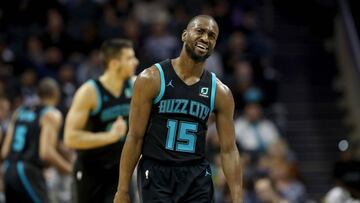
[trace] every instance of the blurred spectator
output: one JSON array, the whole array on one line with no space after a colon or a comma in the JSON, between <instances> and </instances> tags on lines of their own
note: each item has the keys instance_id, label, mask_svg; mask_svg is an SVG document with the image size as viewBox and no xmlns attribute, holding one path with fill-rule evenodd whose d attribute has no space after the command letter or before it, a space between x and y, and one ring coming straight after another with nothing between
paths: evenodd
<instances>
[{"instance_id":1,"label":"blurred spectator","mask_svg":"<svg viewBox=\"0 0 360 203\"><path fill-rule=\"evenodd\" d=\"M243 60L241 60L236 62L235 66L234 75L232 76L232 80L229 85L232 90L235 102L235 107L236 111L241 111L244 107L246 103L261 103L263 100L263 94L262 90L258 87L256 85L254 79L253 70L251 65L249 61Z\"/></svg>"},{"instance_id":2,"label":"blurred spectator","mask_svg":"<svg viewBox=\"0 0 360 203\"><path fill-rule=\"evenodd\" d=\"M161 20L151 25L151 31L150 35L145 42L145 51L147 54L151 64L156 62L157 61L161 61L168 58L172 58L179 50L179 46L177 38L167 32L166 26L166 22Z\"/></svg>"},{"instance_id":3,"label":"blurred spectator","mask_svg":"<svg viewBox=\"0 0 360 203\"><path fill-rule=\"evenodd\" d=\"M169 29L172 35L173 34L175 36L179 36L185 28L189 19L189 18L183 5L178 5L173 8L174 10L172 14L173 14L171 21L169 23Z\"/></svg>"},{"instance_id":4,"label":"blurred spectator","mask_svg":"<svg viewBox=\"0 0 360 203\"><path fill-rule=\"evenodd\" d=\"M169 14L166 8L166 1L158 0L140 0L135 4L134 9L134 13L137 19L139 19L140 23L143 24L147 25L155 23L169 19Z\"/></svg>"},{"instance_id":5,"label":"blurred spectator","mask_svg":"<svg viewBox=\"0 0 360 203\"><path fill-rule=\"evenodd\" d=\"M13 52L10 48L5 40L5 36L1 36L0 34L0 61L3 63L10 63L14 61L15 60L15 56Z\"/></svg>"},{"instance_id":6,"label":"blurred spectator","mask_svg":"<svg viewBox=\"0 0 360 203\"><path fill-rule=\"evenodd\" d=\"M221 43L226 40L228 36L227 36L231 28L230 14L231 14L230 8L231 8L228 1L224 1L216 0L213 5L213 13L212 15L215 19L221 29L221 32L219 32L218 41L218 43Z\"/></svg>"},{"instance_id":7,"label":"blurred spectator","mask_svg":"<svg viewBox=\"0 0 360 203\"><path fill-rule=\"evenodd\" d=\"M229 37L227 45L225 50L224 51L225 72L229 74L233 73L234 71L233 69L235 68L238 61L245 60L247 56L247 45L246 36L241 32L233 32Z\"/></svg>"},{"instance_id":8,"label":"blurred spectator","mask_svg":"<svg viewBox=\"0 0 360 203\"><path fill-rule=\"evenodd\" d=\"M223 72L222 59L220 53L215 50L214 51L206 61L205 68L206 69L209 71L214 72L219 79L223 78Z\"/></svg>"},{"instance_id":9,"label":"blurred spectator","mask_svg":"<svg viewBox=\"0 0 360 203\"><path fill-rule=\"evenodd\" d=\"M43 72L44 76L49 76L55 78L56 78L57 74L58 71L64 60L64 56L65 57L62 52L58 47L54 46L50 47L45 51L45 69Z\"/></svg>"},{"instance_id":10,"label":"blurred spectator","mask_svg":"<svg viewBox=\"0 0 360 203\"><path fill-rule=\"evenodd\" d=\"M278 88L279 84L280 76L279 72L270 65L270 59L264 57L260 62L259 66L261 70L258 70L258 78L254 78L259 82L264 92L264 106L269 107L270 107L275 103L276 103L278 95Z\"/></svg>"},{"instance_id":11,"label":"blurred spectator","mask_svg":"<svg viewBox=\"0 0 360 203\"><path fill-rule=\"evenodd\" d=\"M78 86L75 75L75 69L73 65L69 63L62 65L59 72L59 82L61 93L61 101L59 105L61 110L65 115L72 102L74 94Z\"/></svg>"},{"instance_id":12,"label":"blurred spectator","mask_svg":"<svg viewBox=\"0 0 360 203\"><path fill-rule=\"evenodd\" d=\"M44 44L45 49L56 49L54 48L59 49L59 53L60 52L66 56L70 55L70 54L73 49L73 42L71 38L66 32L64 28L64 22L63 18L58 10L52 9L48 11L46 31L42 37L42 40Z\"/></svg>"},{"instance_id":13,"label":"blurred spectator","mask_svg":"<svg viewBox=\"0 0 360 203\"><path fill-rule=\"evenodd\" d=\"M141 29L138 20L134 18L130 17L125 20L123 25L124 27L124 33L123 33L125 38L132 41L135 51L138 51L142 42L141 41ZM144 53L140 53L135 55L139 55L140 57L144 56Z\"/></svg>"},{"instance_id":14,"label":"blurred spectator","mask_svg":"<svg viewBox=\"0 0 360 203\"><path fill-rule=\"evenodd\" d=\"M99 6L96 2L97 1L79 0L69 0L71 1L67 1L63 4L65 5L68 22L67 23L67 30L72 38L81 41L82 39L82 34L85 35L84 31L88 31L87 26L97 20L97 19L100 15L101 10Z\"/></svg>"},{"instance_id":15,"label":"blurred spectator","mask_svg":"<svg viewBox=\"0 0 360 203\"><path fill-rule=\"evenodd\" d=\"M293 203L291 202L290 202L281 197L281 196L276 190L274 184L270 178L268 177L262 177L255 180L254 186L259 202L260 203Z\"/></svg>"},{"instance_id":16,"label":"blurred spectator","mask_svg":"<svg viewBox=\"0 0 360 203\"><path fill-rule=\"evenodd\" d=\"M283 197L287 200L292 203L305 203L307 200L307 196L304 185L294 177L293 172L292 174L291 166L287 161L283 160L279 160L275 162L274 162L272 166L271 167L271 171L270 175L274 182L276 188Z\"/></svg>"},{"instance_id":17,"label":"blurred spectator","mask_svg":"<svg viewBox=\"0 0 360 203\"><path fill-rule=\"evenodd\" d=\"M100 22L99 28L100 32L100 36L101 40L105 40L107 39L120 37L123 32L123 30L119 20L117 16L116 17L116 12L114 8L111 6L109 5L105 7L103 11L103 17Z\"/></svg>"},{"instance_id":18,"label":"blurred spectator","mask_svg":"<svg viewBox=\"0 0 360 203\"><path fill-rule=\"evenodd\" d=\"M271 164L279 160L284 160L288 162L289 163L296 163L296 159L294 154L289 148L284 139L278 139L277 141L270 144L266 153L262 158L261 162L258 164L263 164L261 165L265 168L270 168Z\"/></svg>"},{"instance_id":19,"label":"blurred spectator","mask_svg":"<svg viewBox=\"0 0 360 203\"><path fill-rule=\"evenodd\" d=\"M39 77L41 77L45 76L46 72L45 61L45 56L43 44L41 40L38 36L34 35L32 35L27 39L26 43L26 47L25 49L26 51L22 61L22 65L26 67L30 67L34 69Z\"/></svg>"},{"instance_id":20,"label":"blurred spectator","mask_svg":"<svg viewBox=\"0 0 360 203\"><path fill-rule=\"evenodd\" d=\"M36 73L32 70L31 69L27 69L21 76L20 83L20 87L18 87L18 93L20 97L25 105L34 105L38 103L39 101L39 99L37 95L37 91L36 87L37 77Z\"/></svg>"},{"instance_id":21,"label":"blurred spectator","mask_svg":"<svg viewBox=\"0 0 360 203\"><path fill-rule=\"evenodd\" d=\"M258 26L257 17L255 12L251 10L250 10L246 12L245 11L243 18L242 25L242 29L241 29L246 35L247 44L248 48L248 58L251 60L259 60L264 57L268 56L270 53L270 46L268 41L264 35L258 30Z\"/></svg>"},{"instance_id":22,"label":"blurred spectator","mask_svg":"<svg viewBox=\"0 0 360 203\"><path fill-rule=\"evenodd\" d=\"M0 34L0 77L3 76L8 76L12 74L14 70L15 56L14 52L12 50L8 45L6 38L1 32Z\"/></svg>"},{"instance_id":23,"label":"blurred spectator","mask_svg":"<svg viewBox=\"0 0 360 203\"><path fill-rule=\"evenodd\" d=\"M115 8L116 14L120 20L124 20L130 16L133 15L133 6L134 2L129 0L113 0L113 3Z\"/></svg>"},{"instance_id":24,"label":"blurred spectator","mask_svg":"<svg viewBox=\"0 0 360 203\"><path fill-rule=\"evenodd\" d=\"M101 75L103 69L102 68L99 51L97 50L93 50L90 54L88 58L84 62L80 64L77 70L76 77L76 78L80 85L89 79L94 79Z\"/></svg>"},{"instance_id":25,"label":"blurred spectator","mask_svg":"<svg viewBox=\"0 0 360 203\"><path fill-rule=\"evenodd\" d=\"M324 198L324 203L360 203L360 161L355 157L356 150L360 150L358 146L355 142L351 142L348 148L341 151L340 156L340 160L335 163L333 169L333 178L335 179L335 183L334 187L330 189L327 193ZM341 141L349 142L345 140Z\"/></svg>"},{"instance_id":26,"label":"blurred spectator","mask_svg":"<svg viewBox=\"0 0 360 203\"><path fill-rule=\"evenodd\" d=\"M261 105L254 103L250 103L245 106L244 115L236 119L234 124L235 126L236 139L240 146L241 150L254 155L255 157L258 155L263 155L268 149L271 144L274 143L280 139L279 133L275 126L271 121L264 118Z\"/></svg>"},{"instance_id":27,"label":"blurred spectator","mask_svg":"<svg viewBox=\"0 0 360 203\"><path fill-rule=\"evenodd\" d=\"M291 174L292 177L296 178L300 178L297 166L297 161L294 154L293 153L289 148L285 141L283 139L279 139L273 143L269 146L267 151L266 154L261 157L260 158L257 169L260 172L269 174L271 171L274 164L284 161L288 163L290 168Z\"/></svg>"},{"instance_id":28,"label":"blurred spectator","mask_svg":"<svg viewBox=\"0 0 360 203\"><path fill-rule=\"evenodd\" d=\"M346 187L342 186L335 186L337 187L333 187L326 195L323 201L325 203L360 203L360 199L358 198L354 198Z\"/></svg>"},{"instance_id":29,"label":"blurred spectator","mask_svg":"<svg viewBox=\"0 0 360 203\"><path fill-rule=\"evenodd\" d=\"M78 48L77 46L76 51L81 52L79 53L88 55L91 51L100 47L101 43L100 37L98 35L98 29L96 25L92 22L91 22L84 23L84 26L82 26L82 32L78 33L81 35L79 41L80 42Z\"/></svg>"}]
</instances>

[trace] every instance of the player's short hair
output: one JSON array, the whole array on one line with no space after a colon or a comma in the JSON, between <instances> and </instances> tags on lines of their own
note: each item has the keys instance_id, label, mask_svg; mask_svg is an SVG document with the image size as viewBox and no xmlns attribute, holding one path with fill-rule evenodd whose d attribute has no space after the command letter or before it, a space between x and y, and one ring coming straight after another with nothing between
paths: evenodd
<instances>
[{"instance_id":1,"label":"player's short hair","mask_svg":"<svg viewBox=\"0 0 360 203\"><path fill-rule=\"evenodd\" d=\"M53 98L59 93L60 89L58 83L54 79L47 77L43 79L39 82L39 83L37 91L38 95L41 99L49 98Z\"/></svg>"},{"instance_id":2,"label":"player's short hair","mask_svg":"<svg viewBox=\"0 0 360 203\"><path fill-rule=\"evenodd\" d=\"M118 57L122 50L122 49L127 48L133 48L133 45L131 41L130 40L122 39L110 39L112 40L108 40L104 41L102 45L100 50L101 58L102 59L104 68L106 69L111 59Z\"/></svg>"},{"instance_id":3,"label":"player's short hair","mask_svg":"<svg viewBox=\"0 0 360 203\"><path fill-rule=\"evenodd\" d=\"M217 24L216 20L211 16L209 15L198 15L193 17L189 20L189 21L187 25L187 29L188 28L193 25L194 21L200 18L204 18L215 22Z\"/></svg>"}]
</instances>

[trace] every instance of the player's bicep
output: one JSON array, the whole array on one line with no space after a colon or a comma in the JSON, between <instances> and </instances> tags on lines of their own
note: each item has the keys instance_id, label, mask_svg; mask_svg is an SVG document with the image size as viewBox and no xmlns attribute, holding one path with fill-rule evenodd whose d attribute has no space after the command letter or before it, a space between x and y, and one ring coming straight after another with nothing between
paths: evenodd
<instances>
[{"instance_id":1,"label":"player's bicep","mask_svg":"<svg viewBox=\"0 0 360 203\"><path fill-rule=\"evenodd\" d=\"M76 130L83 129L88 121L88 117L91 111L95 105L94 103L96 95L95 96L94 92L92 88L88 86L82 86L76 93L74 97L73 102L70 108L66 118L65 125L65 134L67 134L67 131L72 130Z\"/></svg>"},{"instance_id":2,"label":"player's bicep","mask_svg":"<svg viewBox=\"0 0 360 203\"><path fill-rule=\"evenodd\" d=\"M220 147L221 145L221 151L226 151L230 150L234 147L235 143L235 133L233 121L234 109L234 101L231 92L225 85L221 84L218 88L216 98L215 104L216 124L217 129L219 137Z\"/></svg>"},{"instance_id":3,"label":"player's bicep","mask_svg":"<svg viewBox=\"0 0 360 203\"><path fill-rule=\"evenodd\" d=\"M157 82L156 74L153 69L147 69L138 76L135 82L134 86L134 90L131 102L130 110L129 123L129 136L143 137L146 129L150 114L152 106L152 102L159 90L160 82Z\"/></svg>"},{"instance_id":4,"label":"player's bicep","mask_svg":"<svg viewBox=\"0 0 360 203\"><path fill-rule=\"evenodd\" d=\"M41 119L41 139L46 141L43 142L44 145L50 144L48 145L54 146L56 145L58 137L58 133L60 128L62 124L62 118L61 113L55 110L53 110L44 114Z\"/></svg>"}]
</instances>

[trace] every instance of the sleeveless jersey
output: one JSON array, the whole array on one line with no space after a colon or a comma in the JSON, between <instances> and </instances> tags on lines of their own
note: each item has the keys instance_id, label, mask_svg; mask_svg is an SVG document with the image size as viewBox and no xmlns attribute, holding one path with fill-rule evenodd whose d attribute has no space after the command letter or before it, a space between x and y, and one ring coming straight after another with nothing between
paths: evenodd
<instances>
[{"instance_id":1,"label":"sleeveless jersey","mask_svg":"<svg viewBox=\"0 0 360 203\"><path fill-rule=\"evenodd\" d=\"M40 168L42 168L44 164L40 158L39 151L40 137L41 129L39 121L44 114L53 107L37 106L21 106L17 111L16 119L14 124L14 128L12 141L10 147L10 152L7 158L10 162L23 161L31 164Z\"/></svg>"},{"instance_id":2,"label":"sleeveless jersey","mask_svg":"<svg viewBox=\"0 0 360 203\"><path fill-rule=\"evenodd\" d=\"M149 123L147 128L142 151L142 155L159 161L178 163L192 162L205 159L205 138L207 130L207 121L210 114L213 110L214 106L216 90L216 75L205 70L198 82L192 85L188 85L183 82L176 73L169 59L155 65L160 73L161 86L159 94L153 102Z\"/></svg>"},{"instance_id":3,"label":"sleeveless jersey","mask_svg":"<svg viewBox=\"0 0 360 203\"><path fill-rule=\"evenodd\" d=\"M110 131L113 123L117 118L118 116L122 116L126 122L128 121L129 111L130 102L132 94L132 85L131 80L125 81L124 86L121 93L119 97L116 97L113 95L106 89L104 87L99 80L90 80L89 83L93 86L96 91L97 99L97 105L96 109L91 112L88 119L86 130L93 132L101 132ZM120 156L125 139L125 137L115 143L100 147L91 149L81 150L77 150L78 158L76 160L85 164L97 164L94 166L101 166L108 167L119 164Z\"/></svg>"}]
</instances>

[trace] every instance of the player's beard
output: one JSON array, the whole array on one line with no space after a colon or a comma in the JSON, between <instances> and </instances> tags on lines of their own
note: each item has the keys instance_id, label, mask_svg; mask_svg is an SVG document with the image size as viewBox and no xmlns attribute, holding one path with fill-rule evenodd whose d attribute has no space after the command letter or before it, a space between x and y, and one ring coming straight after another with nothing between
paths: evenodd
<instances>
[{"instance_id":1,"label":"player's beard","mask_svg":"<svg viewBox=\"0 0 360 203\"><path fill-rule=\"evenodd\" d=\"M203 62L211 55L212 51L213 50L209 50L205 55L201 56L202 55L197 55L194 50L195 49L193 49L187 44L185 44L185 49L187 53L190 57L190 58L196 62Z\"/></svg>"}]
</instances>

